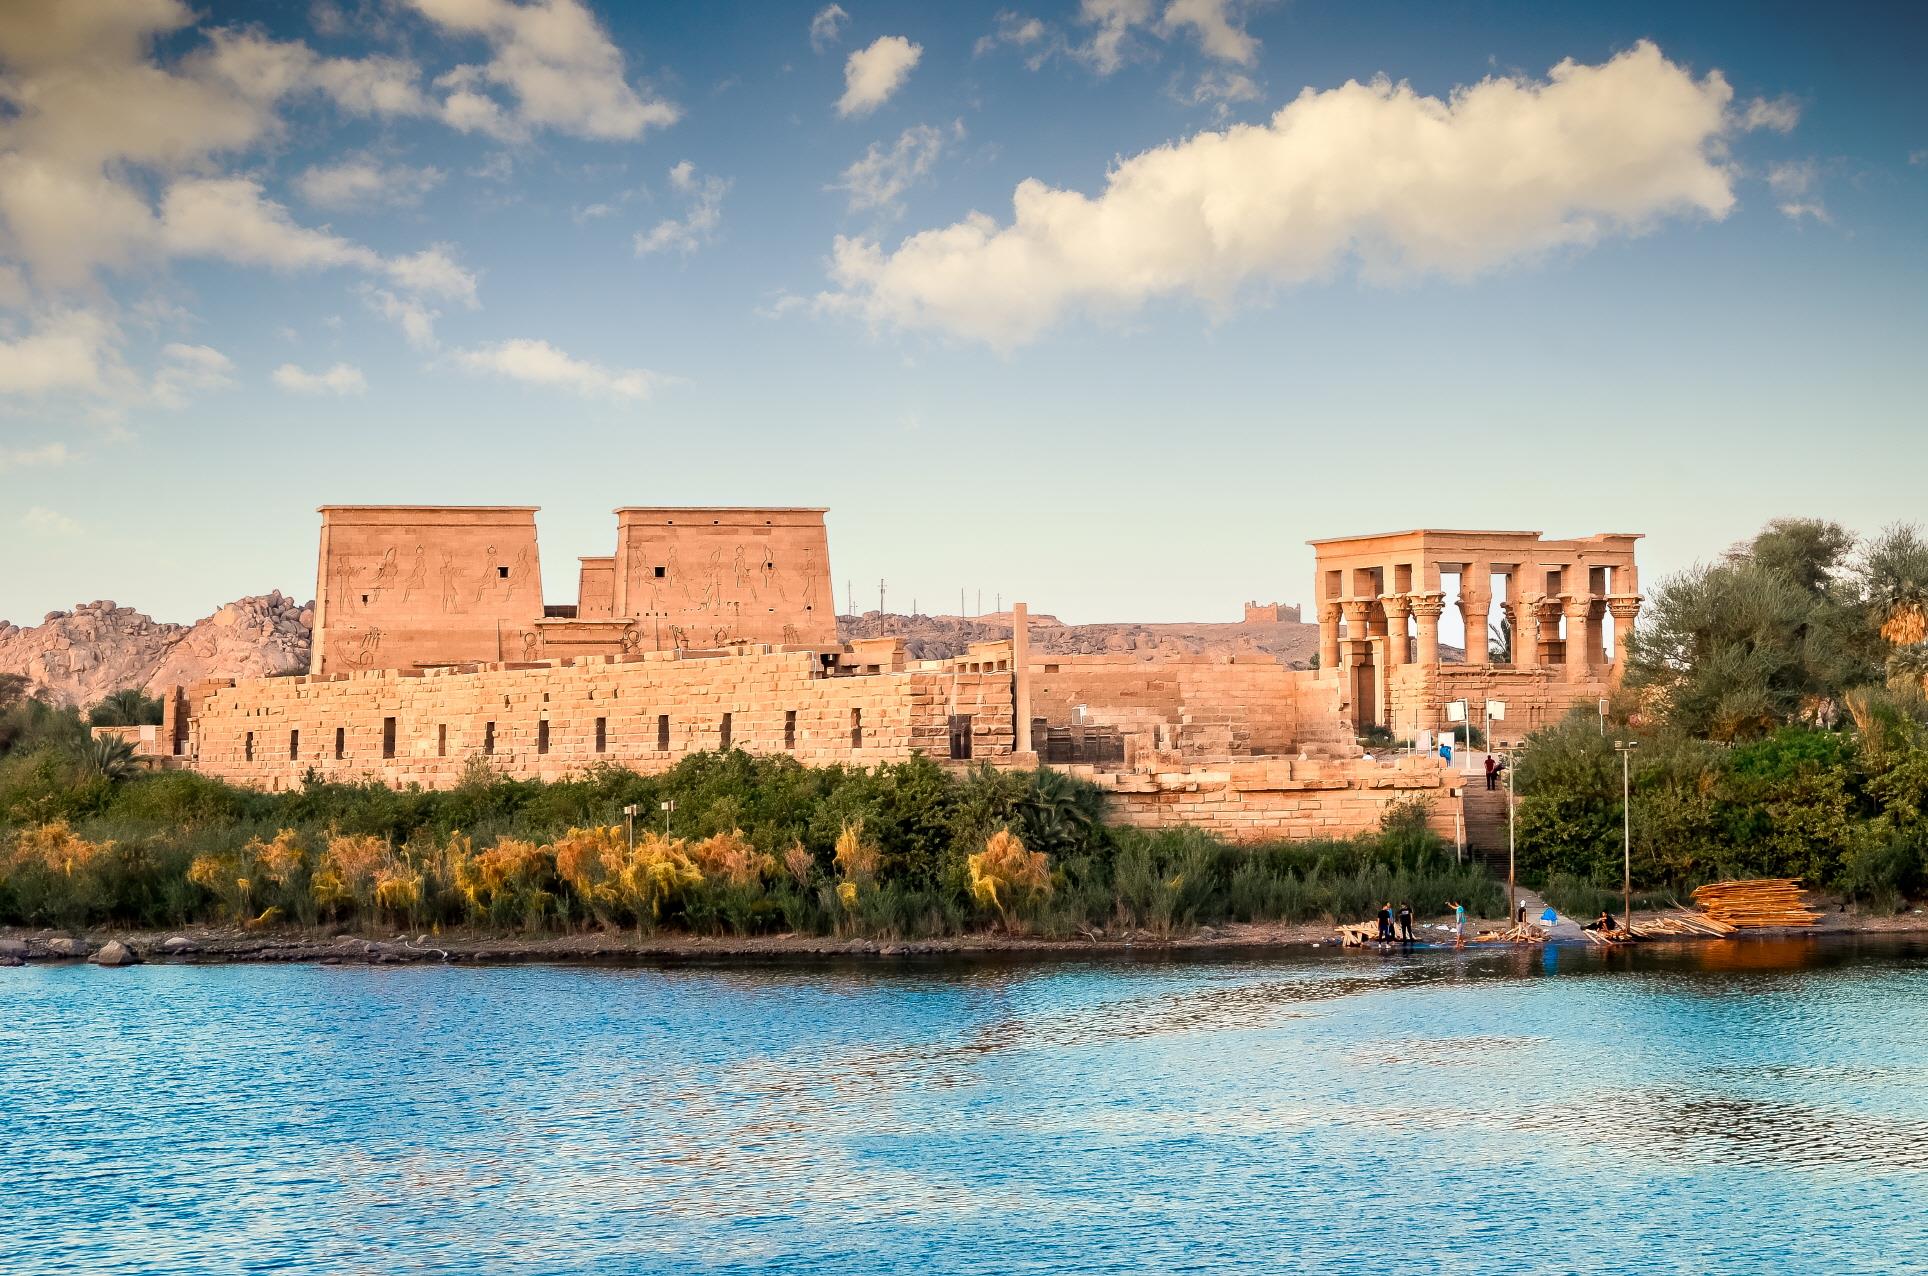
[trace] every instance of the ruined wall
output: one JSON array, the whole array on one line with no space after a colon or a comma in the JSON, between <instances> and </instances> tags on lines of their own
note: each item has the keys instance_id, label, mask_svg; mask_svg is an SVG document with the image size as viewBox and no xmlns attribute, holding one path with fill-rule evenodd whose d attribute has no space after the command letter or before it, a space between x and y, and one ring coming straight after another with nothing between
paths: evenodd
<instances>
[{"instance_id":1,"label":"ruined wall","mask_svg":"<svg viewBox=\"0 0 1928 1276\"><path fill-rule=\"evenodd\" d=\"M1441 664L1428 671L1424 666L1407 666L1394 670L1388 686L1390 725L1398 739L1409 739L1416 729L1447 729L1445 706L1455 700L1467 700L1468 715L1475 725L1484 727L1483 706L1490 700L1506 704L1506 718L1493 724L1494 740L1503 747L1517 747L1532 732L1556 723L1577 705L1592 707L1611 690L1604 676L1569 683L1560 665L1525 668Z\"/></svg>"},{"instance_id":2,"label":"ruined wall","mask_svg":"<svg viewBox=\"0 0 1928 1276\"><path fill-rule=\"evenodd\" d=\"M534 622L542 616L541 575L532 507L379 507L323 506L310 672L324 674L425 664L514 659L535 655L539 642Z\"/></svg>"},{"instance_id":3,"label":"ruined wall","mask_svg":"<svg viewBox=\"0 0 1928 1276\"><path fill-rule=\"evenodd\" d=\"M1199 757L1227 757L1298 752L1303 747L1345 740L1331 692L1317 686L1311 672L1290 670L1271 659L1149 658L1134 655L1054 656L1033 655L1030 662L1032 714L1059 725L1076 723L1078 706L1085 706L1085 723L1116 727L1151 748L1175 750Z\"/></svg>"},{"instance_id":4,"label":"ruined wall","mask_svg":"<svg viewBox=\"0 0 1928 1276\"><path fill-rule=\"evenodd\" d=\"M1239 842L1348 837L1377 830L1389 807L1414 799L1426 801L1429 827L1450 841L1455 835L1455 816L1462 814L1462 776L1429 756L1381 761L1266 759L1154 772L1106 772L1085 768L1070 768L1105 789L1110 819L1145 828L1198 827Z\"/></svg>"},{"instance_id":5,"label":"ruined wall","mask_svg":"<svg viewBox=\"0 0 1928 1276\"><path fill-rule=\"evenodd\" d=\"M614 613L637 619L637 646L646 650L712 647L736 641L829 647L836 645L836 617L822 509L625 508L618 511L618 542L614 565Z\"/></svg>"},{"instance_id":6,"label":"ruined wall","mask_svg":"<svg viewBox=\"0 0 1928 1276\"><path fill-rule=\"evenodd\" d=\"M994 757L1012 750L1011 676L926 667L870 676L824 677L813 653L751 650L741 653L649 653L532 667L376 671L198 686L184 694L188 747L197 771L266 790L294 787L307 769L343 779L373 776L387 783L448 787L458 781L470 758L483 755L505 775L556 780L594 763L617 763L646 773L666 769L688 753L731 746L758 753L787 753L810 765L898 761L919 750L940 759L949 756L951 714L970 714L973 757Z\"/></svg>"}]
</instances>

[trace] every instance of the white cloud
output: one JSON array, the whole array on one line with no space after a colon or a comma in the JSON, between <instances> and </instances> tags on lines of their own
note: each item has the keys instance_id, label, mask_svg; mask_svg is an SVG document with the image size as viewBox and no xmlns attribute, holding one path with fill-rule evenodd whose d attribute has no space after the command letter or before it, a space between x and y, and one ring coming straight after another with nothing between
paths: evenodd
<instances>
[{"instance_id":1,"label":"white cloud","mask_svg":"<svg viewBox=\"0 0 1928 1276\"><path fill-rule=\"evenodd\" d=\"M443 181L445 174L437 168L387 165L366 157L351 157L333 164L309 167L294 180L295 188L309 204L329 208L349 208L383 206L400 207L413 206Z\"/></svg>"},{"instance_id":2,"label":"white cloud","mask_svg":"<svg viewBox=\"0 0 1928 1276\"><path fill-rule=\"evenodd\" d=\"M0 339L0 396L36 396L73 391L89 394L105 391L118 366L116 347L119 335L113 324L95 310L71 309L40 316L30 332L12 340Z\"/></svg>"},{"instance_id":3,"label":"white cloud","mask_svg":"<svg viewBox=\"0 0 1928 1276\"><path fill-rule=\"evenodd\" d=\"M1019 48L1029 48L1045 42L1050 29L1039 19L1008 10L997 12L994 18L995 27L992 33L979 38L973 46L974 56L982 56L991 52L1000 45L1008 45Z\"/></svg>"},{"instance_id":4,"label":"white cloud","mask_svg":"<svg viewBox=\"0 0 1928 1276\"><path fill-rule=\"evenodd\" d=\"M1561 62L1544 82L1499 76L1437 99L1385 81L1303 93L1266 123L1208 132L1119 161L1095 198L1028 179L1017 187L1008 225L979 212L956 224L917 233L889 252L873 241L839 237L831 271L837 290L820 296L820 307L859 313L874 324L935 328L1003 347L1029 339L1073 308L1120 313L1160 296L1187 295L1224 307L1250 286L1288 284L1327 274L1351 258L1368 278L1389 279L1429 272L1462 278L1505 262L1617 233L1639 233L1669 214L1723 218L1735 202L1724 140L1740 123L1729 110L1732 92L1718 71L1698 80L1645 41L1598 66Z\"/></svg>"},{"instance_id":5,"label":"white cloud","mask_svg":"<svg viewBox=\"0 0 1928 1276\"><path fill-rule=\"evenodd\" d=\"M41 506L32 506L21 515L20 523L30 535L40 538L65 537L79 534L81 526L77 521L65 515Z\"/></svg>"},{"instance_id":6,"label":"white cloud","mask_svg":"<svg viewBox=\"0 0 1928 1276\"><path fill-rule=\"evenodd\" d=\"M669 171L670 186L687 204L687 211L681 219L665 219L647 231L638 233L633 243L638 256L668 250L691 253L713 238L720 223L721 200L731 185L727 180L712 175L698 177L691 162L684 160Z\"/></svg>"},{"instance_id":7,"label":"white cloud","mask_svg":"<svg viewBox=\"0 0 1928 1276\"><path fill-rule=\"evenodd\" d=\"M1817 194L1820 178L1818 165L1812 160L1773 162L1767 170L1767 180L1772 193L1778 201L1778 211L1795 222L1805 218L1831 225L1831 216Z\"/></svg>"},{"instance_id":8,"label":"white cloud","mask_svg":"<svg viewBox=\"0 0 1928 1276\"><path fill-rule=\"evenodd\" d=\"M667 127L678 119L681 111L669 101L639 93L625 78L625 59L593 14L577 0L409 0L416 10L447 31L480 36L489 43L493 56L485 66L462 69L469 74L441 78L437 83L456 89L444 103L444 120L455 128L507 137L523 126L545 127L579 136L607 140L634 140L651 128ZM484 84L505 90L516 100L514 121L479 88Z\"/></svg>"},{"instance_id":9,"label":"white cloud","mask_svg":"<svg viewBox=\"0 0 1928 1276\"><path fill-rule=\"evenodd\" d=\"M0 470L58 466L67 464L76 459L76 455L65 443L56 442L29 448L0 448Z\"/></svg>"},{"instance_id":10,"label":"white cloud","mask_svg":"<svg viewBox=\"0 0 1928 1276\"><path fill-rule=\"evenodd\" d=\"M311 372L291 363L280 365L272 374L273 383L294 393L346 395L364 393L367 382L360 370L346 363L337 363L323 371Z\"/></svg>"},{"instance_id":11,"label":"white cloud","mask_svg":"<svg viewBox=\"0 0 1928 1276\"><path fill-rule=\"evenodd\" d=\"M1215 69L1201 75L1190 91L1189 102L1194 105L1215 104L1222 116L1231 102L1258 100L1263 95L1258 85L1248 76L1241 72Z\"/></svg>"},{"instance_id":12,"label":"white cloud","mask_svg":"<svg viewBox=\"0 0 1928 1276\"><path fill-rule=\"evenodd\" d=\"M1075 51L1103 75L1108 75L1122 66L1130 51L1132 30L1149 22L1152 14L1151 0L1081 0L1079 15L1080 22L1097 28L1090 42Z\"/></svg>"},{"instance_id":13,"label":"white cloud","mask_svg":"<svg viewBox=\"0 0 1928 1276\"><path fill-rule=\"evenodd\" d=\"M1742 117L1742 127L1749 131L1764 128L1785 134L1791 132L1798 122L1801 113L1799 103L1790 96L1784 95L1775 99L1754 98L1747 105Z\"/></svg>"},{"instance_id":14,"label":"white cloud","mask_svg":"<svg viewBox=\"0 0 1928 1276\"><path fill-rule=\"evenodd\" d=\"M169 342L161 351L162 361L151 388L152 398L162 406L174 409L184 407L195 394L229 388L234 385L232 361L226 355L212 347Z\"/></svg>"},{"instance_id":15,"label":"white cloud","mask_svg":"<svg viewBox=\"0 0 1928 1276\"><path fill-rule=\"evenodd\" d=\"M458 364L470 370L494 375L536 386L564 389L586 397L640 400L649 396L661 379L656 373L634 369L609 369L568 355L547 342L535 339L515 339L455 353Z\"/></svg>"},{"instance_id":16,"label":"white cloud","mask_svg":"<svg viewBox=\"0 0 1928 1276\"><path fill-rule=\"evenodd\" d=\"M381 259L370 249L323 230L308 229L295 223L284 206L265 198L260 183L248 178L189 178L170 185L161 206L162 241L169 252L182 256L211 257L241 264L290 270L350 266L371 270L380 269Z\"/></svg>"},{"instance_id":17,"label":"white cloud","mask_svg":"<svg viewBox=\"0 0 1928 1276\"><path fill-rule=\"evenodd\" d=\"M399 296L388 290L365 285L361 292L365 303L372 310L399 326L411 347L422 350L434 350L438 345L434 325L440 314L416 298Z\"/></svg>"},{"instance_id":18,"label":"white cloud","mask_svg":"<svg viewBox=\"0 0 1928 1276\"><path fill-rule=\"evenodd\" d=\"M477 277L455 260L449 245L437 244L417 253L388 259L383 264L382 270L396 285L409 292L443 297L459 301L473 309L477 304Z\"/></svg>"},{"instance_id":19,"label":"white cloud","mask_svg":"<svg viewBox=\"0 0 1928 1276\"><path fill-rule=\"evenodd\" d=\"M893 209L904 192L933 168L945 145L945 132L928 125L919 125L906 129L888 149L876 143L869 145L864 156L842 171L842 181L831 188L848 191L850 211L857 212L874 209ZM959 136L963 133L961 123L954 127Z\"/></svg>"},{"instance_id":20,"label":"white cloud","mask_svg":"<svg viewBox=\"0 0 1928 1276\"><path fill-rule=\"evenodd\" d=\"M1256 63L1259 41L1248 34L1233 13L1236 7L1232 0L1170 0L1159 23L1165 32L1189 29L1195 34L1203 51L1210 57L1248 67Z\"/></svg>"},{"instance_id":21,"label":"white cloud","mask_svg":"<svg viewBox=\"0 0 1928 1276\"><path fill-rule=\"evenodd\" d=\"M845 117L870 113L881 105L902 86L921 57L922 47L901 36L886 36L849 55L845 68L846 89L836 106L838 114Z\"/></svg>"},{"instance_id":22,"label":"white cloud","mask_svg":"<svg viewBox=\"0 0 1928 1276\"><path fill-rule=\"evenodd\" d=\"M809 40L813 50L820 53L840 39L842 27L848 22L849 15L840 5L833 3L825 6L814 15L809 26Z\"/></svg>"},{"instance_id":23,"label":"white cloud","mask_svg":"<svg viewBox=\"0 0 1928 1276\"><path fill-rule=\"evenodd\" d=\"M322 59L310 71L310 80L345 112L359 116L425 116L433 113L434 107L419 85L421 69L411 61L394 57L375 56L362 59Z\"/></svg>"}]
</instances>

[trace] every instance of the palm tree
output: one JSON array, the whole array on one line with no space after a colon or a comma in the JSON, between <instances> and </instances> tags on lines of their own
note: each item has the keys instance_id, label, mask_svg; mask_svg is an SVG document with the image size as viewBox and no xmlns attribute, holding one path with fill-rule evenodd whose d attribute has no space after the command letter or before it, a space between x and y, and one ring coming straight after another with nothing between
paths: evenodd
<instances>
[{"instance_id":1,"label":"palm tree","mask_svg":"<svg viewBox=\"0 0 1928 1276\"><path fill-rule=\"evenodd\" d=\"M1513 656L1513 641L1512 626L1510 620L1503 616L1498 621L1490 623L1488 634L1488 648L1489 660L1496 663L1511 663Z\"/></svg>"},{"instance_id":2,"label":"palm tree","mask_svg":"<svg viewBox=\"0 0 1928 1276\"><path fill-rule=\"evenodd\" d=\"M87 770L113 783L118 783L131 777L140 770L133 744L113 734L93 737L85 749L82 757Z\"/></svg>"},{"instance_id":3,"label":"palm tree","mask_svg":"<svg viewBox=\"0 0 1928 1276\"><path fill-rule=\"evenodd\" d=\"M162 705L159 699L146 696L139 688L125 688L110 695L94 705L88 712L90 726L158 725L162 720Z\"/></svg>"}]
</instances>

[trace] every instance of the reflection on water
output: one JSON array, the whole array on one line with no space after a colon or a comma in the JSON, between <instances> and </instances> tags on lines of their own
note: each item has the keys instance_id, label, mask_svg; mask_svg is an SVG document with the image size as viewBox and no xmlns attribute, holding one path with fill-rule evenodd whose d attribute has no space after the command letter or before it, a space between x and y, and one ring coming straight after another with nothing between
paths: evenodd
<instances>
[{"instance_id":1,"label":"reflection on water","mask_svg":"<svg viewBox=\"0 0 1928 1276\"><path fill-rule=\"evenodd\" d=\"M1907 944L1798 941L1503 952L1315 955L1276 961L920 964L695 970L38 967L0 972L1 1272L900 1272L1445 1269L1759 1271L1896 1270L1919 1245L1928 1167L1928 963Z\"/></svg>"}]
</instances>

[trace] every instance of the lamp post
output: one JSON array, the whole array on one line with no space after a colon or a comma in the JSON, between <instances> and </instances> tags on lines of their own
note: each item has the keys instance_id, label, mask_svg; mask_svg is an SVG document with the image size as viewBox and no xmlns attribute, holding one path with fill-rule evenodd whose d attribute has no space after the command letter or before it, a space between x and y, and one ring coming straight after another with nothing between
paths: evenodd
<instances>
[{"instance_id":1,"label":"lamp post","mask_svg":"<svg viewBox=\"0 0 1928 1276\"><path fill-rule=\"evenodd\" d=\"M626 842L629 850L633 856L635 843L634 832L634 820L639 811L639 806L633 803L624 806Z\"/></svg>"},{"instance_id":2,"label":"lamp post","mask_svg":"<svg viewBox=\"0 0 1928 1276\"><path fill-rule=\"evenodd\" d=\"M1630 927L1631 921L1630 788L1630 759L1638 744L1638 740L1616 740L1613 746L1622 759L1623 785L1623 925Z\"/></svg>"}]
</instances>

